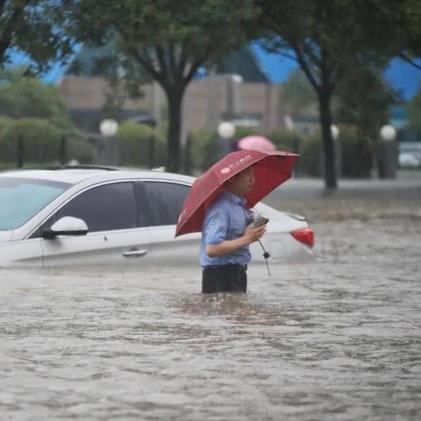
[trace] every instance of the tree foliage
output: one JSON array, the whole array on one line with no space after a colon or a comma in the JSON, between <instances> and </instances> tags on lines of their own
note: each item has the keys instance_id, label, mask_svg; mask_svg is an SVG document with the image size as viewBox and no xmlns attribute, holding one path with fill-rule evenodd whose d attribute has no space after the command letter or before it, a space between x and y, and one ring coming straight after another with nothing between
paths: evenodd
<instances>
[{"instance_id":1,"label":"tree foliage","mask_svg":"<svg viewBox=\"0 0 421 421\"><path fill-rule=\"evenodd\" d=\"M332 123L332 100L341 80L347 80L349 74L364 68L382 69L387 63L392 55L408 47L408 40L399 26L395 26L392 31L399 40L392 40L388 32L390 23L405 22L408 18L409 14L405 6L409 6L412 0L403 0L392 2L383 2L374 0L257 0L261 13L261 22L269 32L265 45L272 51L276 51L297 61L317 95L323 143L324 161L323 171L326 187L332 189L337 188L337 177L335 161L336 154L330 128Z\"/></svg>"},{"instance_id":2,"label":"tree foliage","mask_svg":"<svg viewBox=\"0 0 421 421\"><path fill-rule=\"evenodd\" d=\"M415 129L420 130L421 130L421 87L418 92L411 100L408 104L407 108L408 112L408 118L410 126Z\"/></svg>"},{"instance_id":3,"label":"tree foliage","mask_svg":"<svg viewBox=\"0 0 421 421\"><path fill-rule=\"evenodd\" d=\"M126 58L127 68L136 69L139 65L150 74L152 78L160 84L167 96L169 116L167 167L170 171L178 171L180 164L180 145L182 110L182 101L186 88L200 67L242 43L246 39L241 25L253 16L252 0L233 0L229 2L222 0L185 0L178 2L171 0L127 0L123 2L117 2L113 0L103 0L99 2L91 0L77 0L73 6L63 12L66 30L81 42L99 45L106 43L110 37L117 36L119 40L119 53Z\"/></svg>"},{"instance_id":4,"label":"tree foliage","mask_svg":"<svg viewBox=\"0 0 421 421\"><path fill-rule=\"evenodd\" d=\"M47 119L54 125L60 128L72 130L73 126L68 111L63 102L57 90L54 86L44 84L34 77L23 76L23 71L2 71L0 74L0 114L14 119L27 118L36 118Z\"/></svg>"},{"instance_id":5,"label":"tree foliage","mask_svg":"<svg viewBox=\"0 0 421 421\"><path fill-rule=\"evenodd\" d=\"M119 40L118 36L114 36L105 44L99 47L94 47L84 46L73 60L66 73L72 75L87 77L100 77L106 79L107 83L107 89L105 93L105 102L103 108L104 116L120 120L124 102L128 99L138 99L144 96L142 86L153 81L148 73L138 65L133 67L133 61L127 61L125 57L121 54L119 47Z\"/></svg>"},{"instance_id":6,"label":"tree foliage","mask_svg":"<svg viewBox=\"0 0 421 421\"><path fill-rule=\"evenodd\" d=\"M379 0L369 0L363 5L366 12L360 16L364 26L367 30L369 44L378 52L383 52L386 56L393 57L400 57L416 67L421 68L420 61L416 59L421 57L421 2L418 0L395 0L386 2Z\"/></svg>"},{"instance_id":7,"label":"tree foliage","mask_svg":"<svg viewBox=\"0 0 421 421\"><path fill-rule=\"evenodd\" d=\"M71 52L72 44L69 38L65 36L57 25L57 12L69 2L69 0L0 0L0 68L3 68L5 64L9 63L14 52L24 53L31 60L31 64L28 69L29 73L39 72L46 69L51 61L64 60Z\"/></svg>"},{"instance_id":8,"label":"tree foliage","mask_svg":"<svg viewBox=\"0 0 421 421\"><path fill-rule=\"evenodd\" d=\"M363 137L368 137L373 144L377 139L380 127L388 122L390 118L389 111L390 107L399 101L399 95L383 78L379 70L365 66L357 68L347 74L339 81L336 95L338 99L338 106L335 111L336 119L341 123L351 124L356 126Z\"/></svg>"},{"instance_id":9,"label":"tree foliage","mask_svg":"<svg viewBox=\"0 0 421 421\"><path fill-rule=\"evenodd\" d=\"M297 69L291 73L286 81L281 86L281 90L280 94L282 105L289 114L294 115L302 114L304 110L317 104L317 98L314 91L307 78L301 69Z\"/></svg>"},{"instance_id":10,"label":"tree foliage","mask_svg":"<svg viewBox=\"0 0 421 421\"><path fill-rule=\"evenodd\" d=\"M2 70L0 74L0 131L0 162L16 162L19 141L24 141L24 156L25 162L38 163L54 162L58 163L62 157L61 149L63 138L66 137L66 159L72 158L84 162L91 162L93 155L93 149L79 134L72 122L69 114L55 86L44 84L34 77L24 76L22 71L8 71Z\"/></svg>"}]
</instances>

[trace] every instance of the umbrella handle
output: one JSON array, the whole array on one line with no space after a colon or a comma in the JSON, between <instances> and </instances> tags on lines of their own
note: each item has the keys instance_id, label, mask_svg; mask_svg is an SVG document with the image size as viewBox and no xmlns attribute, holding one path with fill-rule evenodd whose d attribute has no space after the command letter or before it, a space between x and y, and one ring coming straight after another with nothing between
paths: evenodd
<instances>
[{"instance_id":1,"label":"umbrella handle","mask_svg":"<svg viewBox=\"0 0 421 421\"><path fill-rule=\"evenodd\" d=\"M271 277L271 273L268 261L269 256L270 258L270 253L265 249L262 243L259 238L259 240L258 241L263 251L263 256L265 260L266 265L269 277L270 275Z\"/></svg>"}]
</instances>

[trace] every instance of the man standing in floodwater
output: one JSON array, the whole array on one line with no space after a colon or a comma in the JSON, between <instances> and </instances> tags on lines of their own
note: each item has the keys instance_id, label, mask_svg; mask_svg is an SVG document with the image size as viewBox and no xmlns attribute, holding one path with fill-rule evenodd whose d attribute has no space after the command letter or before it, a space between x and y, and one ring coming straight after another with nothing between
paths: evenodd
<instances>
[{"instance_id":1,"label":"man standing in floodwater","mask_svg":"<svg viewBox=\"0 0 421 421\"><path fill-rule=\"evenodd\" d=\"M246 201L244 197L253 187L255 182L254 169L250 167L236 175L224 184L224 188L215 202L207 209L203 225L200 253L200 263L203 269L202 276L202 293L235 292L247 292L247 266L251 259L249 244L260 239L266 231L266 224L257 228L248 226L253 221L251 212L245 207Z\"/></svg>"}]
</instances>

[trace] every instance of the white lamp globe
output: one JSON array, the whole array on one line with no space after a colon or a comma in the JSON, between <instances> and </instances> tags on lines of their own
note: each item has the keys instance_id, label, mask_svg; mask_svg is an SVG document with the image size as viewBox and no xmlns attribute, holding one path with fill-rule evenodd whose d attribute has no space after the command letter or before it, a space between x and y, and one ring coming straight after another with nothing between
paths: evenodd
<instances>
[{"instance_id":1,"label":"white lamp globe","mask_svg":"<svg viewBox=\"0 0 421 421\"><path fill-rule=\"evenodd\" d=\"M113 136L117 133L118 129L118 125L119 126L117 121L113 119L104 119L100 124L100 131L103 136L109 137Z\"/></svg>"},{"instance_id":2,"label":"white lamp globe","mask_svg":"<svg viewBox=\"0 0 421 421\"><path fill-rule=\"evenodd\" d=\"M385 141L393 141L396 137L396 129L391 125L385 125L381 128L380 132L381 138Z\"/></svg>"},{"instance_id":3,"label":"white lamp globe","mask_svg":"<svg viewBox=\"0 0 421 421\"><path fill-rule=\"evenodd\" d=\"M235 127L233 123L229 122L221 122L218 126L218 134L221 138L228 139L233 137L235 133Z\"/></svg>"},{"instance_id":4,"label":"white lamp globe","mask_svg":"<svg viewBox=\"0 0 421 421\"><path fill-rule=\"evenodd\" d=\"M331 133L332 137L334 140L338 139L339 135L339 128L335 125L331 125Z\"/></svg>"},{"instance_id":5,"label":"white lamp globe","mask_svg":"<svg viewBox=\"0 0 421 421\"><path fill-rule=\"evenodd\" d=\"M242 83L244 79L243 78L241 75L237 74L233 74L232 73L231 78L234 83L238 83L238 84Z\"/></svg>"}]
</instances>

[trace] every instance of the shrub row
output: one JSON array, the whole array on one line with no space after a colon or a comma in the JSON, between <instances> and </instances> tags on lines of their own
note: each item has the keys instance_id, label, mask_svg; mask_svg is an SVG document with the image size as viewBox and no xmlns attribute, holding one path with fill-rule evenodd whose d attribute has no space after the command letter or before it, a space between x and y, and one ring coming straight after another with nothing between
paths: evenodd
<instances>
[{"instance_id":1,"label":"shrub row","mask_svg":"<svg viewBox=\"0 0 421 421\"><path fill-rule=\"evenodd\" d=\"M320 177L322 172L322 147L321 136L319 132L305 136L293 131L279 131L266 134L255 130L241 128L236 133L237 139L253 134L265 135L276 145L277 149L298 153L300 156L296 166L296 173L300 175ZM341 157L341 173L342 177L357 178L370 177L373 146L369 140L360 136L356 128L347 126L340 126L340 138L337 140ZM191 160L193 168L198 172L203 172L218 160L218 147L219 139L216 132L198 131L191 133Z\"/></svg>"},{"instance_id":2,"label":"shrub row","mask_svg":"<svg viewBox=\"0 0 421 421\"><path fill-rule=\"evenodd\" d=\"M26 167L29 162L33 165L40 164L58 164L61 158L63 137L66 137L66 161L76 160L82 163L91 163L95 161L96 150L94 145L85 139L75 130L64 130L44 119L28 118L16 120L3 117L0 117L0 160L3 168L12 167L18 161L19 143L23 144L23 160ZM161 166L165 164L165 145L162 135L150 127L133 123L125 123L120 126L117 136L120 144L120 155L121 165L138 167Z\"/></svg>"},{"instance_id":3,"label":"shrub row","mask_svg":"<svg viewBox=\"0 0 421 421\"><path fill-rule=\"evenodd\" d=\"M66 160L75 159L82 163L93 163L95 155L95 148L75 131L62 129L43 119L23 119L15 120L0 116L0 161L9 166L17 161L19 138L24 140L24 162L39 163L59 163L63 136L67 138ZM166 151L165 136L157 130L147 126L131 122L121 124L118 133L121 165L147 168L165 165L166 159ZM281 131L265 134L252 129L242 128L236 131L237 139L252 134L263 134L274 142L278 149L299 153L300 157L296 167L296 173L305 176L321 176L322 151L321 136L317 132L308 136L289 131ZM339 139L341 158L341 172L343 177L370 177L373 146L368 139L363 138L354 127L341 126ZM218 160L219 139L216 132L196 131L189 134L189 167L194 172L203 172Z\"/></svg>"},{"instance_id":4,"label":"shrub row","mask_svg":"<svg viewBox=\"0 0 421 421\"><path fill-rule=\"evenodd\" d=\"M62 152L62 145L63 137L66 137L66 155L67 159L75 159L82 163L87 163L92 161L93 152L93 147L85 140L73 130L62 129L52 124L45 119L27 118L17 120L4 118L0 118L0 162L7 163L17 162L20 144L22 146L23 162L39 163L43 164L48 163L58 163Z\"/></svg>"},{"instance_id":5,"label":"shrub row","mask_svg":"<svg viewBox=\"0 0 421 421\"><path fill-rule=\"evenodd\" d=\"M159 167L165 165L166 159L166 147L164 137L159 131L148 126L130 122L121 124L117 136L119 141L120 157L120 164L124 166L131 166L148 168L153 167Z\"/></svg>"}]
</instances>

